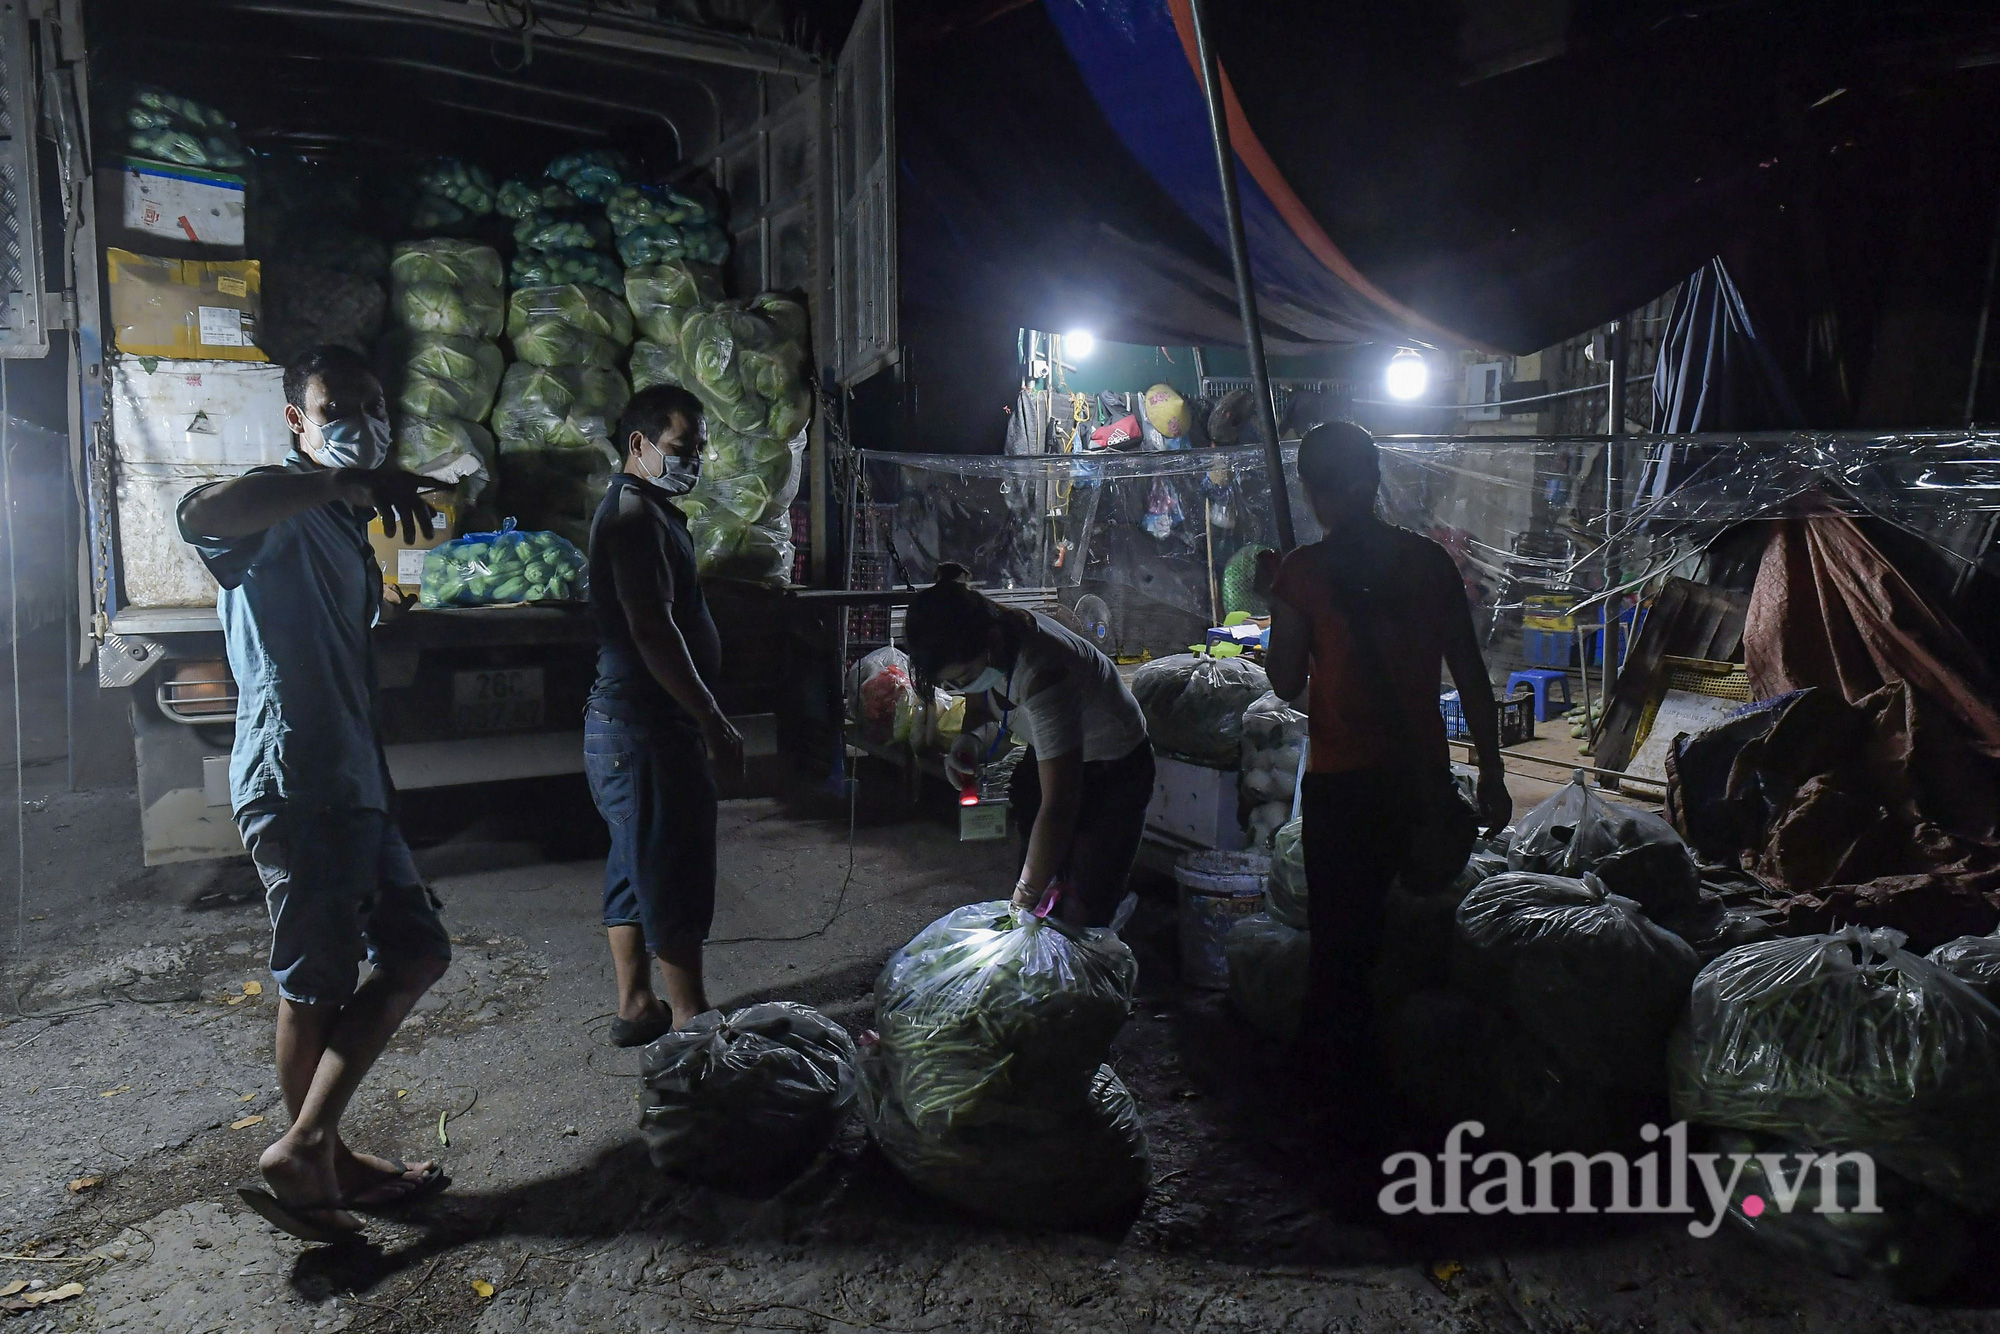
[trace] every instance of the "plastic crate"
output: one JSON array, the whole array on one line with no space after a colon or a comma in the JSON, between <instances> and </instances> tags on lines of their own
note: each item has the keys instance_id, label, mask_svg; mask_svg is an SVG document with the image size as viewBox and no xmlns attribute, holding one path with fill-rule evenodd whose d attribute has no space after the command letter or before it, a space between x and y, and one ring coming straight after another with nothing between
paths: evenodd
<instances>
[{"instance_id":1,"label":"plastic crate","mask_svg":"<svg viewBox=\"0 0 2000 1334\"><path fill-rule=\"evenodd\" d=\"M1565 670L1569 667L1575 643L1572 633L1536 629L1524 627L1522 631L1522 652L1524 663L1532 667L1543 667Z\"/></svg>"},{"instance_id":2,"label":"plastic crate","mask_svg":"<svg viewBox=\"0 0 2000 1334\"><path fill-rule=\"evenodd\" d=\"M1495 701L1500 717L1501 745L1511 746L1534 739L1534 701L1532 695L1522 695L1511 699ZM1451 691L1440 695L1440 709L1446 723L1448 735L1453 740L1469 740L1471 735L1465 721L1459 691Z\"/></svg>"}]
</instances>

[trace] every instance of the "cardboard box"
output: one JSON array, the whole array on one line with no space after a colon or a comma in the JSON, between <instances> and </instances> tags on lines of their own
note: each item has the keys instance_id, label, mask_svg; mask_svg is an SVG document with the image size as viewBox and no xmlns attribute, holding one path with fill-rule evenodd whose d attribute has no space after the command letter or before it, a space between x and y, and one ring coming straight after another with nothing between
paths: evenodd
<instances>
[{"instance_id":1,"label":"cardboard box","mask_svg":"<svg viewBox=\"0 0 2000 1334\"><path fill-rule=\"evenodd\" d=\"M113 438L121 461L245 468L283 462L291 451L292 438L284 423L283 368L269 363L231 363L117 356L111 360Z\"/></svg>"},{"instance_id":2,"label":"cardboard box","mask_svg":"<svg viewBox=\"0 0 2000 1334\"><path fill-rule=\"evenodd\" d=\"M245 180L241 177L185 166L127 159L121 170L121 206L118 216L126 232L206 246L243 247L245 228Z\"/></svg>"},{"instance_id":3,"label":"cardboard box","mask_svg":"<svg viewBox=\"0 0 2000 1334\"><path fill-rule=\"evenodd\" d=\"M459 533L457 503L449 495L426 496L437 513L430 535L419 533L416 543L404 543L400 528L391 536L380 517L371 522L369 528L370 542L382 571L384 586L395 586L404 593L413 595L419 592L424 553Z\"/></svg>"},{"instance_id":4,"label":"cardboard box","mask_svg":"<svg viewBox=\"0 0 2000 1334\"><path fill-rule=\"evenodd\" d=\"M116 349L136 356L266 362L270 359L255 345L260 309L261 276L258 261L199 261L149 257L116 248L106 250L106 265Z\"/></svg>"}]
</instances>

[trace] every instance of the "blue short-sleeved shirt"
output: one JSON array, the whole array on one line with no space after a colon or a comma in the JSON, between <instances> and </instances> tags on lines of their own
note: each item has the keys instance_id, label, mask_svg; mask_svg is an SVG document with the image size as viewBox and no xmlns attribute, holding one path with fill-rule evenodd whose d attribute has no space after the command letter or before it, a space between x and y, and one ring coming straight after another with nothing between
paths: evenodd
<instances>
[{"instance_id":1,"label":"blue short-sleeved shirt","mask_svg":"<svg viewBox=\"0 0 2000 1334\"><path fill-rule=\"evenodd\" d=\"M382 582L366 533L371 512L334 501L296 515L261 532L235 538L216 538L192 530L185 517L187 500L217 482L192 490L180 503L180 535L195 547L221 588L217 607L239 696L230 772L232 807L237 814L254 805L290 802L325 808L388 809L389 784L375 714L375 677L369 637L379 611ZM306 472L312 467L296 454L286 464L259 472Z\"/></svg>"}]
</instances>

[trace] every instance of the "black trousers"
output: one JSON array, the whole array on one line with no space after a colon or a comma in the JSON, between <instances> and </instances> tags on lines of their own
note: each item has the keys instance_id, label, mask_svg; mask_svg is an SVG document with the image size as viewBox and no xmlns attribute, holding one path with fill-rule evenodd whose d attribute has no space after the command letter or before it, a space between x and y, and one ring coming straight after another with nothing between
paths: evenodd
<instances>
[{"instance_id":1,"label":"black trousers","mask_svg":"<svg viewBox=\"0 0 2000 1334\"><path fill-rule=\"evenodd\" d=\"M1106 926L1123 897L1137 855L1155 784L1155 761L1149 739L1120 759L1083 763L1082 803L1068 859L1056 872L1078 910L1062 913L1063 919L1089 926ZM1042 798L1035 753L1029 748L1017 765L1010 780L1009 799L1018 821L1024 860Z\"/></svg>"},{"instance_id":2,"label":"black trousers","mask_svg":"<svg viewBox=\"0 0 2000 1334\"><path fill-rule=\"evenodd\" d=\"M1386 896L1411 848L1422 811L1410 780L1397 772L1369 769L1331 774L1306 774L1301 801L1303 858L1308 887L1310 950L1305 1011L1300 1032L1301 1055L1324 1077L1346 1086L1377 1087L1371 980L1381 947Z\"/></svg>"}]
</instances>

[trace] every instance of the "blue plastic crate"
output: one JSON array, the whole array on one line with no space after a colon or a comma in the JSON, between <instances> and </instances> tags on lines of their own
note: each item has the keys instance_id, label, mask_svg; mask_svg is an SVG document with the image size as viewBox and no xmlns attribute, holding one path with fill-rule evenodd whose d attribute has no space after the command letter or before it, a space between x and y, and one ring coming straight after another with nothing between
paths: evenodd
<instances>
[{"instance_id":1,"label":"blue plastic crate","mask_svg":"<svg viewBox=\"0 0 2000 1334\"><path fill-rule=\"evenodd\" d=\"M1524 661L1528 666L1568 669L1575 640L1571 634L1522 628L1522 649Z\"/></svg>"},{"instance_id":2,"label":"blue plastic crate","mask_svg":"<svg viewBox=\"0 0 2000 1334\"><path fill-rule=\"evenodd\" d=\"M1532 694L1505 700L1495 700L1500 714L1501 745L1511 746L1534 739L1534 702ZM1448 736L1455 740L1471 740L1471 734L1466 724L1459 691L1450 691L1440 695L1440 709L1446 724Z\"/></svg>"}]
</instances>

